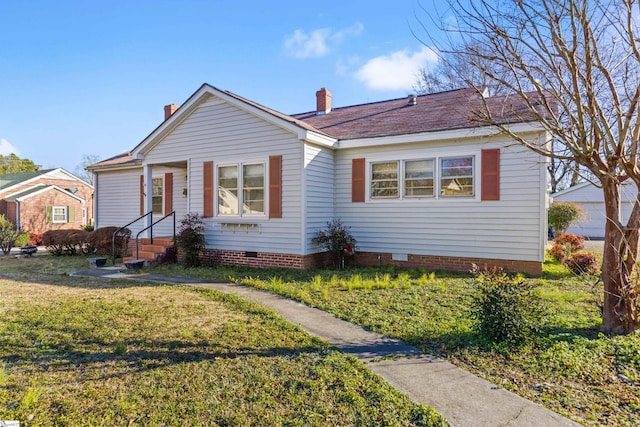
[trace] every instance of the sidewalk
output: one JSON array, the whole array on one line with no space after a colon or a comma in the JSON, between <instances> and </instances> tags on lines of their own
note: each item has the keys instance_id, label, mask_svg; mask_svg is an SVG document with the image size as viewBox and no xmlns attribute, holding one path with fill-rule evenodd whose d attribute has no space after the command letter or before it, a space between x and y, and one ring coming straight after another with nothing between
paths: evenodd
<instances>
[{"instance_id":1,"label":"sidewalk","mask_svg":"<svg viewBox=\"0 0 640 427\"><path fill-rule=\"evenodd\" d=\"M154 274L132 275L121 273L119 268L109 267L75 272L76 276L119 278L211 288L224 293L230 293L273 309L290 322L298 325L312 335L319 337L342 351L358 358L370 369L399 390L407 394L413 401L431 406L448 420L451 426L470 427L511 426L515 427L554 426L580 426L574 422L540 406L475 376L441 359L428 355L420 355L417 349L402 342L367 330L337 318L325 312L267 292L240 285L221 283L208 283L189 278L169 277Z\"/></svg>"}]
</instances>

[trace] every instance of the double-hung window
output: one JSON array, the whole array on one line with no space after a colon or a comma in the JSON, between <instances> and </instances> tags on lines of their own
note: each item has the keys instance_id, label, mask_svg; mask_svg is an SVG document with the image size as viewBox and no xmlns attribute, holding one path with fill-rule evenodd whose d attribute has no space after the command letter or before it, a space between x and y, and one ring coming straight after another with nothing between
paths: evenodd
<instances>
[{"instance_id":1,"label":"double-hung window","mask_svg":"<svg viewBox=\"0 0 640 427\"><path fill-rule=\"evenodd\" d=\"M442 197L461 197L474 195L474 156L465 156L467 157L446 158L440 159L440 193Z\"/></svg>"},{"instance_id":2,"label":"double-hung window","mask_svg":"<svg viewBox=\"0 0 640 427\"><path fill-rule=\"evenodd\" d=\"M163 178L152 178L152 210L153 214L163 214Z\"/></svg>"},{"instance_id":3,"label":"double-hung window","mask_svg":"<svg viewBox=\"0 0 640 427\"><path fill-rule=\"evenodd\" d=\"M217 181L218 189L217 194L218 198L217 203L219 215L233 215L240 216L265 215L265 167L264 163L247 163L245 164L219 166Z\"/></svg>"},{"instance_id":4,"label":"double-hung window","mask_svg":"<svg viewBox=\"0 0 640 427\"><path fill-rule=\"evenodd\" d=\"M399 175L398 171L399 167L399 162L395 161L396 162L389 162L371 163L371 198L397 198L399 195Z\"/></svg>"},{"instance_id":5,"label":"double-hung window","mask_svg":"<svg viewBox=\"0 0 640 427\"><path fill-rule=\"evenodd\" d=\"M430 197L434 196L434 159L425 160L404 161L404 197Z\"/></svg>"},{"instance_id":6,"label":"double-hung window","mask_svg":"<svg viewBox=\"0 0 640 427\"><path fill-rule=\"evenodd\" d=\"M64 223L68 222L68 216L67 207L65 206L53 206L52 209L52 222L57 223Z\"/></svg>"}]
</instances>

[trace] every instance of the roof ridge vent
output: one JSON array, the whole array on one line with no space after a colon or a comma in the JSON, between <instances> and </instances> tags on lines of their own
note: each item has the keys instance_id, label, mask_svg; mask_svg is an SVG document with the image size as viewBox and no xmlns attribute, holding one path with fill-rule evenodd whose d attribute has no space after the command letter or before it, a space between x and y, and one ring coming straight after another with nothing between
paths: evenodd
<instances>
[{"instance_id":1,"label":"roof ridge vent","mask_svg":"<svg viewBox=\"0 0 640 427\"><path fill-rule=\"evenodd\" d=\"M417 95L415 94L409 94L407 100L408 98L408 105L416 105L417 103Z\"/></svg>"}]
</instances>

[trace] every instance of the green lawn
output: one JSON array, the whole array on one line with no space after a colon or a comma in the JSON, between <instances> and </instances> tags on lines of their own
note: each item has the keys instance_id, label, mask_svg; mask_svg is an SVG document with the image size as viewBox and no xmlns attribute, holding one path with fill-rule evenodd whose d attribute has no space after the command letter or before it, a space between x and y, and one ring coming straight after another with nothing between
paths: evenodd
<instances>
[{"instance_id":1,"label":"green lawn","mask_svg":"<svg viewBox=\"0 0 640 427\"><path fill-rule=\"evenodd\" d=\"M438 426L444 423L433 410L422 405L416 405L365 368L355 359L333 350L273 313L254 304L212 290L71 277L67 273L87 266L86 259L78 258L39 256L25 259L0 257L0 420L19 420L22 426L146 425L258 425L309 426L339 425Z\"/></svg>"},{"instance_id":2,"label":"green lawn","mask_svg":"<svg viewBox=\"0 0 640 427\"><path fill-rule=\"evenodd\" d=\"M407 271L384 267L380 269L350 269L339 272L328 270L300 271L280 269L266 270L227 267L187 269L174 265L156 266L153 271L172 275L188 275L213 280L232 281L267 290L301 301L378 332L401 339L420 348L424 352L438 355L496 384L586 425L640 426L640 336L607 336L598 332L601 284L592 285L591 279L573 277L562 265L547 262L543 278L531 278L537 286L536 291L547 304L541 335L535 342L517 351L490 347L475 332L469 310L474 289L469 275L445 273L431 273L419 270Z\"/></svg>"}]
</instances>

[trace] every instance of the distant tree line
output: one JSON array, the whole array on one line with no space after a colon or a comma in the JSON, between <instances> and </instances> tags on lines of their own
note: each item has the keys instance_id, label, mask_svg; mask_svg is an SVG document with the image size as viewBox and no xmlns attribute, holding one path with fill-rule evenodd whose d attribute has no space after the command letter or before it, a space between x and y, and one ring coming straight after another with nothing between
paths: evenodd
<instances>
[{"instance_id":1,"label":"distant tree line","mask_svg":"<svg viewBox=\"0 0 640 427\"><path fill-rule=\"evenodd\" d=\"M38 166L30 159L22 159L18 157L14 152L8 156L0 155L0 174L16 173L21 172L29 172L38 170Z\"/></svg>"}]
</instances>

